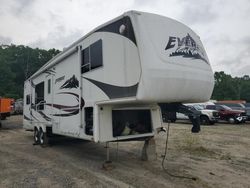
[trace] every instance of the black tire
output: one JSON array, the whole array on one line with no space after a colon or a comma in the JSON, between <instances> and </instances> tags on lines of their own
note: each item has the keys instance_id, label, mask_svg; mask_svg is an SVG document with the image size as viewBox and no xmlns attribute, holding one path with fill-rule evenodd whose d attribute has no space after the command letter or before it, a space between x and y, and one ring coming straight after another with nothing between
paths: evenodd
<instances>
[{"instance_id":1,"label":"black tire","mask_svg":"<svg viewBox=\"0 0 250 188\"><path fill-rule=\"evenodd\" d=\"M176 121L176 119L171 119L171 121L170 119L171 123L175 123Z\"/></svg>"},{"instance_id":2,"label":"black tire","mask_svg":"<svg viewBox=\"0 0 250 188\"><path fill-rule=\"evenodd\" d=\"M213 121L209 121L210 126L211 125L214 125L216 123Z\"/></svg>"},{"instance_id":3,"label":"black tire","mask_svg":"<svg viewBox=\"0 0 250 188\"><path fill-rule=\"evenodd\" d=\"M40 144L39 139L40 135L39 137L39 132L37 128L35 128L34 131L34 144Z\"/></svg>"},{"instance_id":4,"label":"black tire","mask_svg":"<svg viewBox=\"0 0 250 188\"><path fill-rule=\"evenodd\" d=\"M205 125L210 125L210 121L208 117L203 115L204 116L200 116L200 124Z\"/></svg>"},{"instance_id":5,"label":"black tire","mask_svg":"<svg viewBox=\"0 0 250 188\"><path fill-rule=\"evenodd\" d=\"M39 141L41 146L44 147L48 145L48 138L47 133L42 130L42 128L40 128L39 131Z\"/></svg>"}]
</instances>

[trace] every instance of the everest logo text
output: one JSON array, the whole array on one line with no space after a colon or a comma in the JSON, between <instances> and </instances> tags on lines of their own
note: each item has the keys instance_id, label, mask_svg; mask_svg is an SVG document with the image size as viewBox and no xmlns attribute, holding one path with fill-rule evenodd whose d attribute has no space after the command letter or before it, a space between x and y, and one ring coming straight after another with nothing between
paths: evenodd
<instances>
[{"instance_id":1,"label":"everest logo text","mask_svg":"<svg viewBox=\"0 0 250 188\"><path fill-rule=\"evenodd\" d=\"M170 36L166 47L165 50L168 50L176 46L177 46L176 50L169 54L171 55L168 56L181 56L185 58L189 58L200 59L207 63L208 65L208 61L205 57L205 53L202 47L199 46L192 37L188 34L186 34L188 35L182 38Z\"/></svg>"}]
</instances>

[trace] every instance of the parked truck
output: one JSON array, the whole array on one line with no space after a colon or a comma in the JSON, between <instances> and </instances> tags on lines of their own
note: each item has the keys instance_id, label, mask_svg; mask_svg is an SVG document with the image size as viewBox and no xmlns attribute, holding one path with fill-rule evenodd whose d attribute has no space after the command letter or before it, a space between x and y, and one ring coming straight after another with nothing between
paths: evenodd
<instances>
[{"instance_id":1,"label":"parked truck","mask_svg":"<svg viewBox=\"0 0 250 188\"><path fill-rule=\"evenodd\" d=\"M9 117L12 109L12 107L14 100L9 98L0 98L0 127L1 125L1 120L5 120L7 118L5 117Z\"/></svg>"},{"instance_id":2,"label":"parked truck","mask_svg":"<svg viewBox=\"0 0 250 188\"><path fill-rule=\"evenodd\" d=\"M219 116L219 112L217 110L211 109L206 109L200 104L185 104L186 107L193 109L191 110L196 110L200 112L200 123L204 125L212 125L218 121L220 117ZM185 120L189 120L189 117L186 115L182 113L177 113L176 116L177 119Z\"/></svg>"},{"instance_id":3,"label":"parked truck","mask_svg":"<svg viewBox=\"0 0 250 188\"><path fill-rule=\"evenodd\" d=\"M230 108L230 107L223 105L216 104L214 105L207 105L205 109L216 110L219 112L220 120L224 120L229 122L230 123L244 123L247 119L246 112L241 110L235 110Z\"/></svg>"}]
</instances>

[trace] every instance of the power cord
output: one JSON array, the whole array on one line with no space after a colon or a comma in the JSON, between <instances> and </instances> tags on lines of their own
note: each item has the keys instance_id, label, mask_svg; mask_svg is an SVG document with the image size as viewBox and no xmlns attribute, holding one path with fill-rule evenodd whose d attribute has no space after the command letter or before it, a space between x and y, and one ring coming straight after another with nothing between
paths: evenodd
<instances>
[{"instance_id":1,"label":"power cord","mask_svg":"<svg viewBox=\"0 0 250 188\"><path fill-rule=\"evenodd\" d=\"M168 121L167 131L167 135L165 145L165 149L164 156L162 160L162 167L163 169L169 176L177 178L189 179L195 181L198 179L194 177L193 177L178 175L170 173L166 167L164 161L165 163L167 153L168 145L169 135L170 121Z\"/></svg>"}]
</instances>

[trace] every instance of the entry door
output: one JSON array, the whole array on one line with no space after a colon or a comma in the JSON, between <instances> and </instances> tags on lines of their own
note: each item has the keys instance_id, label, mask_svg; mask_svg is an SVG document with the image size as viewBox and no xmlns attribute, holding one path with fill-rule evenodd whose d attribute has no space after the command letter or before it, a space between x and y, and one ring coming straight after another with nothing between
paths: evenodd
<instances>
[{"instance_id":1,"label":"entry door","mask_svg":"<svg viewBox=\"0 0 250 188\"><path fill-rule=\"evenodd\" d=\"M44 112L48 118L51 114L53 114L53 109L52 107L54 102L53 100L54 86L53 75L49 75L46 77L45 92L45 110Z\"/></svg>"}]
</instances>

